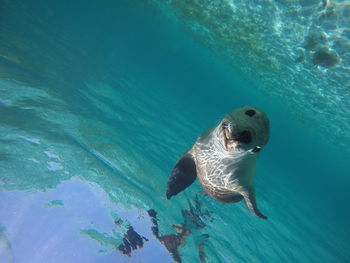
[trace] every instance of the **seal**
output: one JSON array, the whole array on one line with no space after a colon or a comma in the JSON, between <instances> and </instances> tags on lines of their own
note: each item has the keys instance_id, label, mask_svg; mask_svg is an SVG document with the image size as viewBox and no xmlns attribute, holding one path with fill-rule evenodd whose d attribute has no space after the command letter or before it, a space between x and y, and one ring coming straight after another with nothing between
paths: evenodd
<instances>
[{"instance_id":1,"label":"seal","mask_svg":"<svg viewBox=\"0 0 350 263\"><path fill-rule=\"evenodd\" d=\"M202 187L209 196L218 201L224 203L233 203L244 200L249 211L256 216L264 219L268 218L260 212L257 206L254 179L254 172L257 160L262 149L267 143L269 138L269 121L266 114L256 108L245 105L240 108L226 115L218 125L211 129L201 134L191 149L184 154L178 161L172 171L167 184L166 198L169 199L182 191L191 185L197 177Z\"/></svg>"}]
</instances>

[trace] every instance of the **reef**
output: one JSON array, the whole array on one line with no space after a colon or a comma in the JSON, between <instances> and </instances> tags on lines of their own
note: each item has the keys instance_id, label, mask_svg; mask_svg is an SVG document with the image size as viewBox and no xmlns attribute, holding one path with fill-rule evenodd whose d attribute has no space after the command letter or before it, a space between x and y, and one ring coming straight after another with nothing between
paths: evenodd
<instances>
[{"instance_id":1,"label":"reef","mask_svg":"<svg viewBox=\"0 0 350 263\"><path fill-rule=\"evenodd\" d=\"M203 210L200 202L197 195L194 199L194 204L189 203L189 209L185 210L182 210L182 214L185 221L181 224L175 224L171 226L176 230L177 234L169 234L161 236L159 232L157 213L155 210L151 209L147 211L153 223L152 230L153 235L164 245L169 252L173 258L175 262L180 263L182 262L181 254L179 252L179 247L186 245L186 238L193 232L189 229L203 229L206 225L203 220L203 218L211 218L212 212L208 210ZM210 236L207 234L202 234L201 239L197 245L198 252L198 256L201 262L205 262L207 257L205 253L205 243Z\"/></svg>"},{"instance_id":2,"label":"reef","mask_svg":"<svg viewBox=\"0 0 350 263\"><path fill-rule=\"evenodd\" d=\"M128 228L127 232L124 234L122 242L117 248L120 252L129 257L131 256L131 252L138 249L142 248L145 242L149 241L146 237L140 236L134 229L130 224ZM116 225L120 226L123 222L121 219L115 221Z\"/></svg>"},{"instance_id":3,"label":"reef","mask_svg":"<svg viewBox=\"0 0 350 263\"><path fill-rule=\"evenodd\" d=\"M190 203L189 204L189 209L181 211L184 219L184 225L188 225L192 224L195 229L201 229L205 227L206 226L203 220L205 218L211 218L213 212L205 209L205 210L202 209L202 205L199 200L198 195L196 195L193 201L194 204Z\"/></svg>"},{"instance_id":4,"label":"reef","mask_svg":"<svg viewBox=\"0 0 350 263\"><path fill-rule=\"evenodd\" d=\"M312 61L314 65L318 65L329 68L335 67L340 61L339 57L338 56L335 51L331 51L328 49L319 49L314 53L312 57Z\"/></svg>"},{"instance_id":5,"label":"reef","mask_svg":"<svg viewBox=\"0 0 350 263\"><path fill-rule=\"evenodd\" d=\"M177 234L171 234L160 236L159 233L158 223L157 212L152 209L148 211L148 213L152 220L153 225L154 224L152 228L152 232L157 239L164 245L169 252L173 258L175 262L181 263L182 261L180 254L178 250L179 246L184 245L186 242L186 237L191 233L185 226L181 225L173 225L173 227L177 232Z\"/></svg>"},{"instance_id":6,"label":"reef","mask_svg":"<svg viewBox=\"0 0 350 263\"><path fill-rule=\"evenodd\" d=\"M305 49L310 51L314 50L320 46L325 44L326 38L325 34L323 32L315 31L316 32L311 32L306 38L304 43L303 46Z\"/></svg>"},{"instance_id":7,"label":"reef","mask_svg":"<svg viewBox=\"0 0 350 263\"><path fill-rule=\"evenodd\" d=\"M209 236L208 234L202 234L203 241L198 244L198 256L201 262L205 262L207 258L205 251L205 242L207 238L208 240Z\"/></svg>"},{"instance_id":8,"label":"reef","mask_svg":"<svg viewBox=\"0 0 350 263\"><path fill-rule=\"evenodd\" d=\"M157 213L153 208L147 211L152 223L151 231L154 236L169 252L175 262L179 263L183 262L178 248L182 247L186 245L187 237L191 235L193 231L201 230L206 227L205 220L203 219L211 219L212 212L206 209L203 209L201 204L197 195L196 195L193 201L189 203L189 208L182 210L183 223L179 224L174 224L171 226L175 229L176 233L161 235L159 229ZM147 238L137 233L131 225L127 225L127 230L123 236L121 244L116 247L117 250L128 257L132 257L132 251L143 248L145 242L149 241ZM197 245L198 257L201 262L205 262L207 258L205 251L205 244L210 236L204 233L200 235L200 239L196 241ZM114 222L120 228L125 222L121 219L119 219Z\"/></svg>"}]
</instances>

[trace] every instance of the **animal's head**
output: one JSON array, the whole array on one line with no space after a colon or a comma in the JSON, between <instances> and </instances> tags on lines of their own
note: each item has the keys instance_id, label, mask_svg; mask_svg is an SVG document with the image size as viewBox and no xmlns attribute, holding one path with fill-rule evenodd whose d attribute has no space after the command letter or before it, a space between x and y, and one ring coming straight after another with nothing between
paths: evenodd
<instances>
[{"instance_id":1,"label":"animal's head","mask_svg":"<svg viewBox=\"0 0 350 263\"><path fill-rule=\"evenodd\" d=\"M267 144L269 137L269 121L265 113L253 107L245 105L240 108L226 115L217 128L217 133L220 139L221 143L223 147L227 152L238 151L245 151L258 152Z\"/></svg>"}]
</instances>

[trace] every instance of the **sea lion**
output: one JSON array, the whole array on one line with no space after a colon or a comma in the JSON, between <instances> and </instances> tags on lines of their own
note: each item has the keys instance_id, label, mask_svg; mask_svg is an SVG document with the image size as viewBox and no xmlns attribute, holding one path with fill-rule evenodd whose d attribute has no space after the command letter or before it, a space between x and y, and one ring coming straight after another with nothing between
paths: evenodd
<instances>
[{"instance_id":1,"label":"sea lion","mask_svg":"<svg viewBox=\"0 0 350 263\"><path fill-rule=\"evenodd\" d=\"M258 210L255 197L254 172L257 160L261 150L267 143L269 138L269 121L265 113L255 108L245 105L240 108L226 115L222 121L215 127L201 134L191 149L182 156L173 169L168 181L166 195L167 199L169 199L185 189L193 183L197 177L205 191L209 196L218 201L225 203L231 203L238 202L244 199L248 209L251 213L260 218L267 219L267 217Z\"/></svg>"}]
</instances>

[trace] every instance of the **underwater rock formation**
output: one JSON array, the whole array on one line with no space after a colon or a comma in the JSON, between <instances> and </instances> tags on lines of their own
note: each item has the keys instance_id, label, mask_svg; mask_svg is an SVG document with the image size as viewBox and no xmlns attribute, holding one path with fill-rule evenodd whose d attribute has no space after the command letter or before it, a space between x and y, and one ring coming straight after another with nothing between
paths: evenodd
<instances>
[{"instance_id":1,"label":"underwater rock formation","mask_svg":"<svg viewBox=\"0 0 350 263\"><path fill-rule=\"evenodd\" d=\"M125 255L129 257L131 256L131 252L138 249L142 248L145 242L149 241L148 239L144 237L139 235L133 228L132 226L129 226L127 231L124 235L123 239L123 243L119 245L117 249ZM119 226L124 222L122 220L118 220L114 223Z\"/></svg>"},{"instance_id":2,"label":"underwater rock formation","mask_svg":"<svg viewBox=\"0 0 350 263\"><path fill-rule=\"evenodd\" d=\"M178 250L178 247L185 244L186 242L186 238L191 232L182 225L173 225L173 227L177 232L177 234L170 234L162 236L159 235L158 222L157 213L155 210L151 209L152 210L148 210L148 213L151 218L153 224L152 231L154 235L166 248L169 252L173 258L175 262L181 263L182 261L180 254Z\"/></svg>"},{"instance_id":3,"label":"underwater rock formation","mask_svg":"<svg viewBox=\"0 0 350 263\"><path fill-rule=\"evenodd\" d=\"M303 47L307 50L311 51L316 49L317 48L321 45L325 45L326 36L325 35L323 32L315 31L313 32L312 32L307 36L303 45Z\"/></svg>"},{"instance_id":4,"label":"underwater rock formation","mask_svg":"<svg viewBox=\"0 0 350 263\"><path fill-rule=\"evenodd\" d=\"M335 67L340 61L339 57L338 56L335 51L333 51L326 49L319 49L314 53L312 57L312 61L314 65L318 65L329 68Z\"/></svg>"},{"instance_id":5,"label":"underwater rock formation","mask_svg":"<svg viewBox=\"0 0 350 263\"><path fill-rule=\"evenodd\" d=\"M208 210L202 210L202 206L199 200L197 195L194 199L194 204L189 203L189 209L181 211L184 219L183 224L175 224L171 226L176 230L176 234L159 235L159 231L157 213L155 210L151 209L147 211L150 217L153 224L152 228L152 232L157 239L164 245L169 252L173 258L175 262L180 263L182 262L181 256L178 250L180 246L184 246L186 243L186 238L192 233L189 229L202 229L207 225L203 222L203 218L210 217L212 212ZM202 234L201 239L198 244L198 255L201 262L205 262L206 258L205 249L205 243L209 236L208 234Z\"/></svg>"},{"instance_id":6,"label":"underwater rock formation","mask_svg":"<svg viewBox=\"0 0 350 263\"><path fill-rule=\"evenodd\" d=\"M167 249L175 262L179 263L183 262L178 247L185 246L187 237L192 234L192 230L200 230L207 227L203 220L207 218L211 219L212 212L206 209L203 209L201 204L197 195L196 195L193 202L189 202L189 209L182 210L183 222L182 224L173 224L172 227L176 230L176 234L170 234L160 235L157 214L157 212L153 209L148 210L147 212L150 217L152 224L151 230L156 239ZM137 233L131 225L128 224L126 233L123 236L122 242L116 249L123 254L131 258L132 251L143 248L145 242L149 241L147 238ZM205 244L210 235L206 234L200 234L200 239L196 241L197 245L198 255L200 262L205 262L207 257L205 253ZM119 219L114 222L118 227L122 226L125 222L121 219Z\"/></svg>"},{"instance_id":7,"label":"underwater rock formation","mask_svg":"<svg viewBox=\"0 0 350 263\"><path fill-rule=\"evenodd\" d=\"M209 236L208 234L202 234L203 241L201 241L198 245L198 255L201 262L205 262L207 258L205 251L205 243L207 238L208 240Z\"/></svg>"},{"instance_id":8,"label":"underwater rock formation","mask_svg":"<svg viewBox=\"0 0 350 263\"><path fill-rule=\"evenodd\" d=\"M198 196L197 194L194 199L194 203L195 204L189 203L189 209L181 211L184 219L184 224L189 226L190 222L196 229L201 229L205 227L206 226L204 222L203 223L203 218L210 218L213 212L208 210L202 210L202 205L199 201Z\"/></svg>"}]
</instances>

